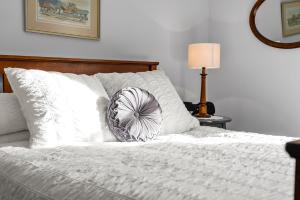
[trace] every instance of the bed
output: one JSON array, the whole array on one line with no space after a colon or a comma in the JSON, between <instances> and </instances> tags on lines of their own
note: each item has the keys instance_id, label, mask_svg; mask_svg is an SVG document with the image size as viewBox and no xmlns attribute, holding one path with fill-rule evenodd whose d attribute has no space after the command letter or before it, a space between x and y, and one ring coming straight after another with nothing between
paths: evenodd
<instances>
[{"instance_id":1,"label":"bed","mask_svg":"<svg viewBox=\"0 0 300 200\"><path fill-rule=\"evenodd\" d=\"M294 138L270 136L260 134L229 131L217 128L199 127L193 130L180 134L172 134L161 136L156 140L145 143L125 143L113 142L100 145L89 145L39 149L29 149L26 141L4 144L0 146L0 199L6 200L63 199L96 199L114 199L118 200L129 199L216 199L224 200L247 199L293 200L294 191L295 163L284 150L285 144L295 139ZM57 58L10 56L0 56L0 70L3 80L3 92L12 92L3 70L5 66L39 69L47 71L56 71L80 74L94 74L100 72L136 72L157 70L158 62L90 60ZM298 192L296 183L295 197Z\"/></svg>"}]
</instances>

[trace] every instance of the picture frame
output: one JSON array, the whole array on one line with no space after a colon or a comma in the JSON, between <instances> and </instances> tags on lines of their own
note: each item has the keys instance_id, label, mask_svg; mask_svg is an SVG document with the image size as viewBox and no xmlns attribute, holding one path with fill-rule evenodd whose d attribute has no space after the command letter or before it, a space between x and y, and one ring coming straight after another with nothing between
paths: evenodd
<instances>
[{"instance_id":1,"label":"picture frame","mask_svg":"<svg viewBox=\"0 0 300 200\"><path fill-rule=\"evenodd\" d=\"M100 0L25 0L25 31L32 32L64 36L96 40L100 40Z\"/></svg>"},{"instance_id":2,"label":"picture frame","mask_svg":"<svg viewBox=\"0 0 300 200\"><path fill-rule=\"evenodd\" d=\"M300 1L295 1L291 2L282 2L281 5L282 24L282 31L283 37L286 37L298 34L300 34Z\"/></svg>"}]
</instances>

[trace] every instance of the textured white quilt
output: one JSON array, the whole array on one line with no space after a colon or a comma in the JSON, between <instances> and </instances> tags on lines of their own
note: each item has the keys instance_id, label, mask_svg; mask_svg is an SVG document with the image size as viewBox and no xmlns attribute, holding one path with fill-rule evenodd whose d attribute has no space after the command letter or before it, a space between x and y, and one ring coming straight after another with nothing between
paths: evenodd
<instances>
[{"instance_id":1,"label":"textured white quilt","mask_svg":"<svg viewBox=\"0 0 300 200\"><path fill-rule=\"evenodd\" d=\"M202 127L197 130L189 132L183 135L175 135L163 136L157 141L146 143L108 143L104 145L80 147L70 147L36 150L14 147L0 147L0 200L66 200L100 200L113 199L120 200L127 199L158 200L185 200L211 200L292 200L294 172L294 160L290 159L284 150L284 143L293 139L289 138L228 131L212 128Z\"/></svg>"}]
</instances>

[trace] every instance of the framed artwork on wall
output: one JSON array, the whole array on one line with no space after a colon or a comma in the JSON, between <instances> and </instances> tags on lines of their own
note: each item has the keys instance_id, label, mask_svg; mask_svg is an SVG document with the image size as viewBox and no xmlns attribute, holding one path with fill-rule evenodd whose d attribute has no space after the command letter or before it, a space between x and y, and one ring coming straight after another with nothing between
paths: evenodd
<instances>
[{"instance_id":1,"label":"framed artwork on wall","mask_svg":"<svg viewBox=\"0 0 300 200\"><path fill-rule=\"evenodd\" d=\"M96 40L100 38L100 0L26 0L26 17L26 23L25 27L26 31L31 32L50 34L81 38L92 39Z\"/></svg>"},{"instance_id":2,"label":"framed artwork on wall","mask_svg":"<svg viewBox=\"0 0 300 200\"><path fill-rule=\"evenodd\" d=\"M298 34L300 34L300 2L298 1L294 1L292 2L284 2L281 4L282 16L282 28L283 36L286 37Z\"/></svg>"}]
</instances>

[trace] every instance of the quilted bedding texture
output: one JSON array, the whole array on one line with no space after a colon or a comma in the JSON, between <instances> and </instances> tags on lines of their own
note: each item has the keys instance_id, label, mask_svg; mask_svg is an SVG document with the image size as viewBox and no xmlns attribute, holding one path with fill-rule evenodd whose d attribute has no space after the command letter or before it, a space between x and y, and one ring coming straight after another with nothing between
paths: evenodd
<instances>
[{"instance_id":1,"label":"quilted bedding texture","mask_svg":"<svg viewBox=\"0 0 300 200\"><path fill-rule=\"evenodd\" d=\"M0 200L104 200L108 199L119 200L135 199L148 200L165 200L169 199L188 200L257 200L293 200L294 160L288 157L284 150L284 144L293 138L269 136L250 133L233 132L214 128L202 127L195 130L179 135L162 136L156 141L144 143L108 143L94 146L66 147L39 150L16 147L0 147Z\"/></svg>"}]
</instances>

